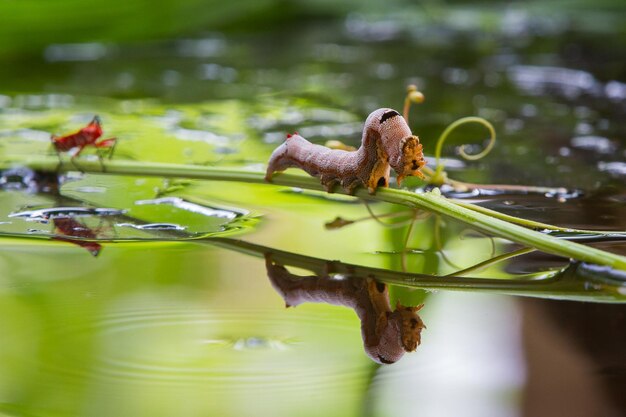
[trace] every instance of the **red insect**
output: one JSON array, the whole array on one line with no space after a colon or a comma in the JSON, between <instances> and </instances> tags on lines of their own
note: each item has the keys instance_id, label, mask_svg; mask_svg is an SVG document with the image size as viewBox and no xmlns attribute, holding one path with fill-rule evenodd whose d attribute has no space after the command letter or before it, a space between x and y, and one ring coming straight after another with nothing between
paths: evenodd
<instances>
[{"instance_id":1,"label":"red insect","mask_svg":"<svg viewBox=\"0 0 626 417\"><path fill-rule=\"evenodd\" d=\"M71 160L74 165L78 167L74 160L88 146L93 146L98 149L109 148L108 159L112 157L117 142L117 138L110 138L97 141L103 134L100 118L97 115L88 125L76 132L68 135L58 137L53 135L51 137L51 142L57 153L70 151L72 149L77 148L77 151L72 155ZM98 157L103 168L101 155L98 152Z\"/></svg>"}]
</instances>

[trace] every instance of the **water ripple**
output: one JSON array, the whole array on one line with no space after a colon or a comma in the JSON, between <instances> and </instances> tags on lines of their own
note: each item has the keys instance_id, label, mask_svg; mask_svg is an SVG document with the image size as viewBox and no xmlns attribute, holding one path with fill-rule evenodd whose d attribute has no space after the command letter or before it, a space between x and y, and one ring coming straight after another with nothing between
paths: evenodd
<instances>
[{"instance_id":1,"label":"water ripple","mask_svg":"<svg viewBox=\"0 0 626 417\"><path fill-rule=\"evenodd\" d=\"M60 352L45 363L44 367L48 372L73 379L95 378L114 383L136 381L143 383L176 385L207 384L225 390L235 390L261 385L267 389L293 390L298 389L311 389L309 381L332 385L341 381L362 379L368 371L369 363L364 354L360 357L354 353L361 349L358 325L349 321L342 322L324 315L315 316L294 310L287 316L283 311L261 310L217 310L174 308L129 310L99 317L80 327L53 329L51 337L82 343L85 338L98 346L93 355L82 360L74 358L71 367L65 365L68 359ZM352 338L355 344L337 343L337 349L332 349L332 342L347 337Z\"/></svg>"}]
</instances>

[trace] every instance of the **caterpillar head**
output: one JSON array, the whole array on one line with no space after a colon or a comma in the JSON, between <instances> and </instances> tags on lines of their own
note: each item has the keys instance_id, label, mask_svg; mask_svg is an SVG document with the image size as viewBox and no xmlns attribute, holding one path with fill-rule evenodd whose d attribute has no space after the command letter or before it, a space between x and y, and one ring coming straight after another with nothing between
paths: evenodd
<instances>
[{"instance_id":1,"label":"caterpillar head","mask_svg":"<svg viewBox=\"0 0 626 417\"><path fill-rule=\"evenodd\" d=\"M420 170L426 163L423 153L423 148L417 136L412 135L401 140L401 150L400 155L396 164L392 166L397 174L397 181L399 185L406 176L417 176L424 179L424 175Z\"/></svg>"},{"instance_id":2,"label":"caterpillar head","mask_svg":"<svg viewBox=\"0 0 626 417\"><path fill-rule=\"evenodd\" d=\"M420 170L426 163L423 154L423 149L418 137L413 135L405 120L397 111L390 109L381 109L377 111L379 116L377 121L381 139L381 144L389 159L389 165L396 171L398 184L407 176L413 176L424 177Z\"/></svg>"},{"instance_id":3,"label":"caterpillar head","mask_svg":"<svg viewBox=\"0 0 626 417\"><path fill-rule=\"evenodd\" d=\"M421 331L426 327L417 312L422 309L423 304L414 307L408 306L402 306L398 300L396 307L396 310L390 314L390 319L395 321L400 330L401 343L405 351L410 352L414 351L421 342Z\"/></svg>"},{"instance_id":4,"label":"caterpillar head","mask_svg":"<svg viewBox=\"0 0 626 417\"><path fill-rule=\"evenodd\" d=\"M424 306L420 305L415 307L403 306L398 302L395 311L386 313L386 324L380 335L380 341L377 345L366 348L368 355L375 361L382 364L391 364L396 362L407 352L415 351L417 347L421 342L421 331L426 327L417 312Z\"/></svg>"}]
</instances>

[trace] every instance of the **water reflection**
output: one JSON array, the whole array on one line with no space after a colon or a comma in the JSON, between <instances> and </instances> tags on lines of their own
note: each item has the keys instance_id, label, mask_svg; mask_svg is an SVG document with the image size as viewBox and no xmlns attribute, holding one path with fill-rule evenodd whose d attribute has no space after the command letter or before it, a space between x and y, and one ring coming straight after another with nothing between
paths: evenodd
<instances>
[{"instance_id":1,"label":"water reflection","mask_svg":"<svg viewBox=\"0 0 626 417\"><path fill-rule=\"evenodd\" d=\"M127 240L177 240L209 235L213 233L227 233L252 226L256 221L247 210L209 205L207 201L196 202L176 197L152 198L161 194L163 187L169 192L168 182L158 181L159 187L150 188L147 193L135 193L146 185L144 180L131 182L137 189L133 192L129 183L121 179L124 188L128 190L122 202L114 196L116 186L93 186L101 183L92 177L81 175L76 177L49 172L38 171L23 167L15 167L0 172L0 190L4 199L0 216L1 234L37 237L42 236L56 240L73 243L88 250L94 256L98 255L104 242ZM103 208L99 203L115 201L116 205L124 208ZM33 223L48 227L33 228ZM134 199L134 194L145 198Z\"/></svg>"},{"instance_id":2,"label":"water reflection","mask_svg":"<svg viewBox=\"0 0 626 417\"><path fill-rule=\"evenodd\" d=\"M53 238L54 240L63 241L75 244L86 249L93 257L98 256L103 246L92 240L97 238L97 230L91 229L83 223L71 217L60 217L58 218L53 218L54 229L54 233L58 235ZM89 239L87 240L80 240L82 239Z\"/></svg>"},{"instance_id":3,"label":"water reflection","mask_svg":"<svg viewBox=\"0 0 626 417\"><path fill-rule=\"evenodd\" d=\"M421 330L426 327L417 313L423 306L403 306L398 300L395 310L392 310L389 299L389 290L386 284L373 279L356 276L321 274L310 276L301 276L290 273L284 266L273 261L270 253L265 255L268 276L272 285L285 301L287 307L294 307L306 302L323 303L345 306L354 309L361 322L361 330L365 351L370 358L379 364L391 364L401 359L405 352L413 352L421 342Z\"/></svg>"},{"instance_id":4,"label":"water reflection","mask_svg":"<svg viewBox=\"0 0 626 417\"><path fill-rule=\"evenodd\" d=\"M552 258L548 259L544 269L537 265L538 261L531 253L515 259L518 266L522 262L528 262L527 256L531 256L529 265L542 270L540 273L520 275L517 279L514 274L509 279L494 278L462 277L452 275L438 276L414 272L402 272L386 269L370 267L317 258L281 250L237 239L221 237L210 237L205 239L195 239L195 243L203 243L258 257L262 257L271 252L271 261L278 265L287 265L312 271L319 277L330 277L334 276L367 278L387 284L430 291L443 290L467 290L552 299L618 303L624 301L626 293L625 288L626 279L621 272L608 268L596 268L590 264L573 261L557 269L550 269Z\"/></svg>"},{"instance_id":5,"label":"water reflection","mask_svg":"<svg viewBox=\"0 0 626 417\"><path fill-rule=\"evenodd\" d=\"M316 258L297 253L277 250L277 245L265 246L235 239L215 238L254 226L256 220L245 210L210 205L211 200L196 196L197 202L185 198L169 196L155 199L155 191L158 196L163 182L154 182L160 187L152 187L144 181L114 179L130 191L117 197L107 192L116 190L117 182L109 184L94 182L94 178L77 178L78 184L72 184L65 178L26 169L13 168L0 174L5 202L4 207L6 222L0 217L0 235L6 236L51 239L76 244L96 257L107 242L136 241L161 241L178 242L189 239L197 243L220 246L239 252L251 253L260 258L270 251L276 265L288 265L314 271L319 277L328 277L330 272L343 274L348 277L370 278L383 283L427 290L447 289L456 290L468 289L545 298L554 298L603 302L623 302L626 295L623 276L610 269L594 269L593 265L573 263L553 258L546 259L524 252L513 262L493 253L489 260L473 264L470 268L455 267L447 276L437 276L437 270L425 269L423 265L407 268L404 264L382 268L365 267L366 260L357 265ZM600 234L589 232L572 238L593 242L618 252L624 237L622 233ZM488 278L465 277L476 273L477 268L492 260L501 262L494 271L499 273ZM435 232L441 243L432 243L440 253L444 246L443 242L459 238L459 232L452 229L447 235ZM359 221L340 217L326 226L333 228ZM401 254L416 252L407 245L411 231L409 227ZM387 306L379 311L389 312L391 317L401 316L397 308L395 313ZM363 219L379 220L386 215L371 214ZM93 194L91 187L96 184L106 192ZM33 223L47 225L46 230L33 230ZM406 212L391 212L388 217L406 216ZM112 202L113 208L103 208L98 202ZM330 200L339 196L323 194L321 198ZM442 252L443 261L449 261ZM407 350L413 349L407 341ZM466 243L464 247L477 247ZM88 191L80 192L86 186Z\"/></svg>"}]
</instances>

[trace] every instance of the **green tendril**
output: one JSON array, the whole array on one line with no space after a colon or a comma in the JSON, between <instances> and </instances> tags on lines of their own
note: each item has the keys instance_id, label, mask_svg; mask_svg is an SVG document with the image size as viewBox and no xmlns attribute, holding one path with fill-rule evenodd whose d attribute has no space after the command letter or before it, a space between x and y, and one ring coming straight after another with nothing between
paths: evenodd
<instances>
[{"instance_id":1,"label":"green tendril","mask_svg":"<svg viewBox=\"0 0 626 417\"><path fill-rule=\"evenodd\" d=\"M492 124L484 118L478 117L465 117L460 119L459 119L447 126L446 128L440 136L437 142L435 151L436 169L433 179L434 183L437 183L437 179L443 180L445 176L443 172L444 168L444 164L440 162L443 144L453 130L462 125L469 123L477 123L486 127L489 131L490 135L489 142L483 151L477 154L471 155L465 152L465 145L462 145L459 152L462 157L467 160L477 160L486 156L491 150L495 144L496 136L495 130Z\"/></svg>"}]
</instances>

